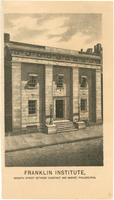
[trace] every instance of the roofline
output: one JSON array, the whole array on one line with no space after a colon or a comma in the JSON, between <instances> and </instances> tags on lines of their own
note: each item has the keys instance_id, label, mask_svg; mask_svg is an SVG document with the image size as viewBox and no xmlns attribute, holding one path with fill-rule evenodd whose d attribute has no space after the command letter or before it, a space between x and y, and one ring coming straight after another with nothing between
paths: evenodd
<instances>
[{"instance_id":1,"label":"roofline","mask_svg":"<svg viewBox=\"0 0 114 200\"><path fill-rule=\"evenodd\" d=\"M10 34L8 33L4 33L4 41L7 45L8 43L11 44L22 46L29 47L37 48L41 48L43 50L50 51L54 50L52 51L56 50L55 51L57 50L57 53L64 54L69 54L74 55L76 53L79 55L84 56L82 55L89 56L95 56L100 57L102 56L98 53L94 51L88 51L90 49L94 49L92 48L88 48L87 51L82 51L84 50L83 49L79 50L68 49L60 48L49 46L39 45L27 43L22 42L12 41L10 39ZM101 45L99 42L98 44L93 47L95 48L96 46ZM60 53L59 51L60 49Z\"/></svg>"},{"instance_id":2,"label":"roofline","mask_svg":"<svg viewBox=\"0 0 114 200\"><path fill-rule=\"evenodd\" d=\"M28 43L20 42L13 41L9 41L9 43L13 43L19 45L31 46L36 47L45 48L46 46L41 45L37 45Z\"/></svg>"},{"instance_id":3,"label":"roofline","mask_svg":"<svg viewBox=\"0 0 114 200\"><path fill-rule=\"evenodd\" d=\"M19 45L20 47L20 48L19 47L15 47L15 49L20 49L21 51L21 45L22 46L31 47L35 48L35 51L37 50L38 51L44 50L45 51L48 53L51 53L50 49L51 50L52 50L56 49L58 52L53 52L55 51L52 52L55 53L66 55L70 55L69 54L73 56L86 57L96 57L96 59L100 59L100 55L98 55L94 53L90 53L82 52L75 50L66 49L53 47L49 46L38 45L25 43L12 41L7 42L10 44ZM63 50L63 52L60 52L58 51L60 50ZM29 48L30 51L34 51L33 49L30 50ZM36 48L40 48L41 49L36 49ZM12 48L14 47L9 47ZM76 54L77 52L77 56ZM67 52L64 52L65 51Z\"/></svg>"}]
</instances>

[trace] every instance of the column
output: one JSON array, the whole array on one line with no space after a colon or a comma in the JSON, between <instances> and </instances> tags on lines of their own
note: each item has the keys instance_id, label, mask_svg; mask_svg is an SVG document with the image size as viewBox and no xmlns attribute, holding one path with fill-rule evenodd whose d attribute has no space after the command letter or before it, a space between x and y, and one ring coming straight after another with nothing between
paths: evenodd
<instances>
[{"instance_id":1,"label":"column","mask_svg":"<svg viewBox=\"0 0 114 200\"><path fill-rule=\"evenodd\" d=\"M76 67L72 69L72 75L73 89L73 120L74 122L78 120L79 118L79 107L78 109L79 101L79 69Z\"/></svg>"},{"instance_id":2,"label":"column","mask_svg":"<svg viewBox=\"0 0 114 200\"><path fill-rule=\"evenodd\" d=\"M51 105L53 108L53 66L51 65L45 65L45 123L48 124L50 123L50 109Z\"/></svg>"},{"instance_id":3,"label":"column","mask_svg":"<svg viewBox=\"0 0 114 200\"><path fill-rule=\"evenodd\" d=\"M12 124L13 132L18 131L21 129L21 63L19 63L13 62L12 65Z\"/></svg>"},{"instance_id":4,"label":"column","mask_svg":"<svg viewBox=\"0 0 114 200\"><path fill-rule=\"evenodd\" d=\"M99 123L102 119L101 108L101 70L96 70L96 121L98 122L99 120Z\"/></svg>"}]
</instances>

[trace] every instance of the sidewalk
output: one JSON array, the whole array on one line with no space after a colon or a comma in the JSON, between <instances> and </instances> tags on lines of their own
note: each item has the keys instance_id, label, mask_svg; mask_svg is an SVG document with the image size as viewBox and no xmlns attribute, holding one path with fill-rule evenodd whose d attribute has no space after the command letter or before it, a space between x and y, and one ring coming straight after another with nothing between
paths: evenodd
<instances>
[{"instance_id":1,"label":"sidewalk","mask_svg":"<svg viewBox=\"0 0 114 200\"><path fill-rule=\"evenodd\" d=\"M87 127L86 129L82 129L77 131L60 133L56 134L48 135L44 133L35 133L12 136L7 136L5 139L5 146L6 152L9 152L23 150L33 148L41 148L47 146L59 144L74 142L78 141L91 139L101 137L103 136L103 126L101 125L97 125L95 126Z\"/></svg>"}]
</instances>

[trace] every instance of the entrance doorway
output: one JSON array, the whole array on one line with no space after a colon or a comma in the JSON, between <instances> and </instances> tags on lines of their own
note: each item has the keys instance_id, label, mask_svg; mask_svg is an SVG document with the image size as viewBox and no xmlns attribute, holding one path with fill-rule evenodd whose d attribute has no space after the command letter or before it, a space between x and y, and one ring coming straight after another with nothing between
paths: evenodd
<instances>
[{"instance_id":1,"label":"entrance doorway","mask_svg":"<svg viewBox=\"0 0 114 200\"><path fill-rule=\"evenodd\" d=\"M64 118L64 100L56 100L56 117L57 119L61 119Z\"/></svg>"}]
</instances>

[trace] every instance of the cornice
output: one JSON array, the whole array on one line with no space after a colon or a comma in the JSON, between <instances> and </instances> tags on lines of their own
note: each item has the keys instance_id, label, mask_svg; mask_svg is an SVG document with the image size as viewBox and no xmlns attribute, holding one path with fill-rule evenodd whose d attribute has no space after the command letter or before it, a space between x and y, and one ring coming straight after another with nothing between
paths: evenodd
<instances>
[{"instance_id":1,"label":"cornice","mask_svg":"<svg viewBox=\"0 0 114 200\"><path fill-rule=\"evenodd\" d=\"M37 50L38 51L31 50L27 50L16 48L18 49L14 48L10 48L10 50L12 57L21 57L34 59L38 59L45 60L62 62L71 63L80 63L97 65L101 65L101 60L100 56L95 56L90 55L92 56L86 55L87 56L83 55L71 55L58 53L52 52L39 51Z\"/></svg>"},{"instance_id":2,"label":"cornice","mask_svg":"<svg viewBox=\"0 0 114 200\"><path fill-rule=\"evenodd\" d=\"M61 60L57 61L58 60L54 61L56 60L41 59L39 57L39 59L27 57L27 58L25 57L15 56L13 57L12 58L12 65L14 64L15 66L15 63L20 63L20 67L21 65L21 63L27 63L38 64L44 66L42 65L46 66L44 65L60 66L76 68L88 68L97 69L101 69L101 65L99 64L83 63L71 62L59 61Z\"/></svg>"}]
</instances>

